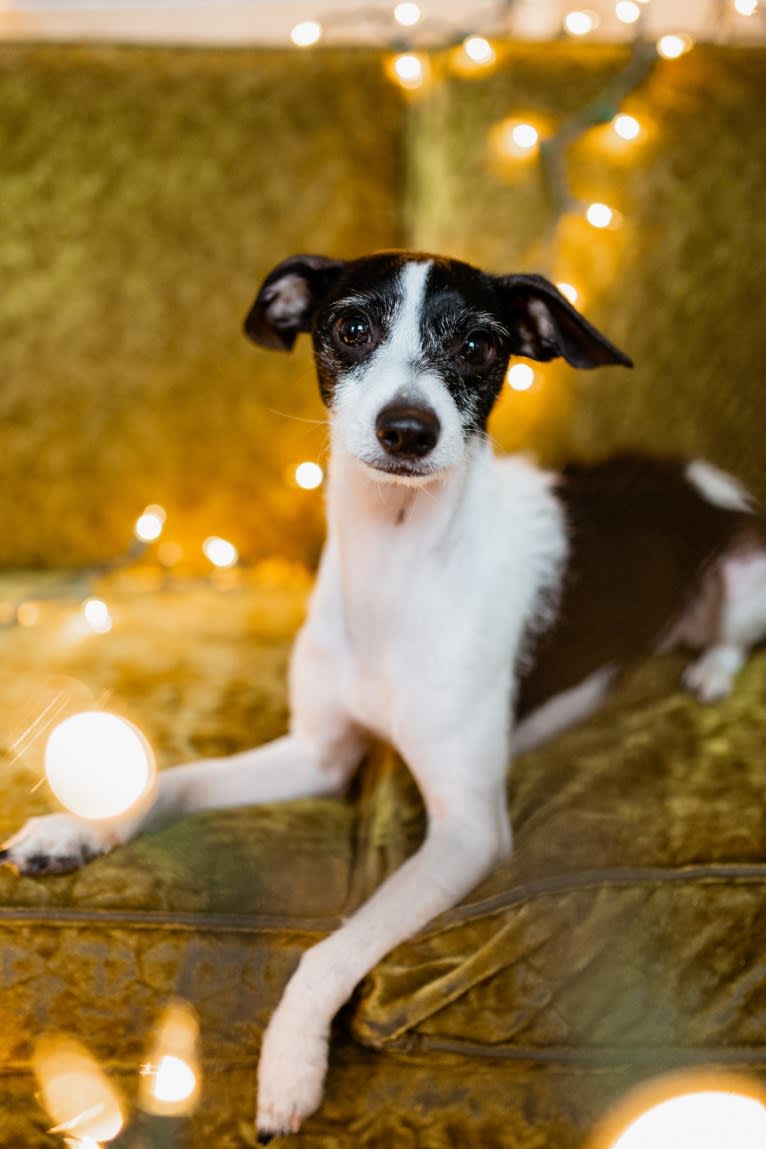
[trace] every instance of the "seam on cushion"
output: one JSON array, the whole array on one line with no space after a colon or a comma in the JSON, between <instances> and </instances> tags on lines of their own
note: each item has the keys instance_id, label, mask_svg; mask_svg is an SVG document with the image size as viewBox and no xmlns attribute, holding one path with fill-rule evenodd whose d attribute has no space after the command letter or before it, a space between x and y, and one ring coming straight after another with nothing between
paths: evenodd
<instances>
[{"instance_id":1,"label":"seam on cushion","mask_svg":"<svg viewBox=\"0 0 766 1149\"><path fill-rule=\"evenodd\" d=\"M417 1035L411 1035L386 1044L383 1050L403 1053L434 1052L450 1053L487 1059L536 1063L617 1068L628 1068L645 1063L660 1065L766 1064L766 1045L722 1047L718 1046L702 1047L665 1046L607 1047L590 1048L559 1046L547 1048L532 1046L509 1047L484 1045L451 1039L440 1039Z\"/></svg>"},{"instance_id":2,"label":"seam on cushion","mask_svg":"<svg viewBox=\"0 0 766 1149\"><path fill-rule=\"evenodd\" d=\"M554 894L568 893L591 888L657 886L699 882L713 884L735 882L751 883L766 882L766 863L747 864L696 865L673 868L649 867L633 867L581 871L576 875L567 874L555 875L520 885L467 905L462 905L440 916L434 925L426 928L415 935L418 939L431 937L484 916L493 916L508 908Z\"/></svg>"},{"instance_id":3,"label":"seam on cushion","mask_svg":"<svg viewBox=\"0 0 766 1149\"><path fill-rule=\"evenodd\" d=\"M341 926L342 918L337 915L330 918L292 918L288 917L226 914L218 915L183 912L169 914L161 912L104 909L78 910L54 906L37 908L26 907L0 908L0 927L7 923L63 927L69 926L120 925L138 928L160 928L172 930L254 934L260 932L286 930L306 934L326 933Z\"/></svg>"}]
</instances>

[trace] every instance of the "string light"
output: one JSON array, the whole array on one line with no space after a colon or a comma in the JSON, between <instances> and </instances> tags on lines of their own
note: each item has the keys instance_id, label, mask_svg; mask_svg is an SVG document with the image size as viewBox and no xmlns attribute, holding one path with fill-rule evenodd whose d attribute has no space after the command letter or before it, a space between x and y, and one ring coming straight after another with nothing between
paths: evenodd
<instances>
[{"instance_id":1,"label":"string light","mask_svg":"<svg viewBox=\"0 0 766 1149\"><path fill-rule=\"evenodd\" d=\"M575 286L567 282L557 282L555 285L560 292L567 298L570 303L575 304L578 298L578 292Z\"/></svg>"},{"instance_id":2,"label":"string light","mask_svg":"<svg viewBox=\"0 0 766 1149\"><path fill-rule=\"evenodd\" d=\"M665 59L671 60L676 59L692 49L694 42L690 35L683 33L664 35L659 39L656 46L658 54Z\"/></svg>"},{"instance_id":3,"label":"string light","mask_svg":"<svg viewBox=\"0 0 766 1149\"><path fill-rule=\"evenodd\" d=\"M595 228L599 229L603 229L607 228L615 222L615 212L608 205L598 202L593 202L586 209L585 216L589 224Z\"/></svg>"},{"instance_id":4,"label":"string light","mask_svg":"<svg viewBox=\"0 0 766 1149\"><path fill-rule=\"evenodd\" d=\"M45 771L48 782L57 799L73 814L86 819L107 819L124 814L148 794L155 775L154 757L149 744L138 728L123 718L101 711L85 711L66 718L53 729L48 739L45 752Z\"/></svg>"},{"instance_id":5,"label":"string light","mask_svg":"<svg viewBox=\"0 0 766 1149\"><path fill-rule=\"evenodd\" d=\"M202 544L202 551L213 566L222 569L232 567L238 562L239 556L237 548L230 542L218 536L208 536Z\"/></svg>"},{"instance_id":6,"label":"string light","mask_svg":"<svg viewBox=\"0 0 766 1149\"><path fill-rule=\"evenodd\" d=\"M599 20L598 16L593 10L575 10L568 13L564 20L564 25L565 29L570 35L577 36L584 36L590 33L598 26Z\"/></svg>"},{"instance_id":7,"label":"string light","mask_svg":"<svg viewBox=\"0 0 766 1149\"><path fill-rule=\"evenodd\" d=\"M314 20L307 20L296 25L291 29L290 38L293 44L299 47L307 47L312 46L319 42L323 33L323 29L321 24Z\"/></svg>"},{"instance_id":8,"label":"string light","mask_svg":"<svg viewBox=\"0 0 766 1149\"><path fill-rule=\"evenodd\" d=\"M416 3L410 3L404 2L396 5L393 14L396 22L405 27L412 27L420 21L422 15L421 10Z\"/></svg>"},{"instance_id":9,"label":"string light","mask_svg":"<svg viewBox=\"0 0 766 1149\"><path fill-rule=\"evenodd\" d=\"M113 623L107 604L103 600L96 598L89 598L82 604L82 609L85 620L90 628L96 633L105 634L111 631Z\"/></svg>"},{"instance_id":10,"label":"string light","mask_svg":"<svg viewBox=\"0 0 766 1149\"><path fill-rule=\"evenodd\" d=\"M636 139L640 133L640 123L636 118L630 115L621 113L616 116L612 122L612 125L615 132L621 139L628 141Z\"/></svg>"},{"instance_id":11,"label":"string light","mask_svg":"<svg viewBox=\"0 0 766 1149\"><path fill-rule=\"evenodd\" d=\"M712 1090L683 1094L664 1101L648 1109L629 1125L611 1144L611 1149L675 1149L679 1146L692 1145L697 1149L716 1149L725 1144L738 1149L761 1149L766 1143L766 1108L758 1098L733 1092Z\"/></svg>"},{"instance_id":12,"label":"string light","mask_svg":"<svg viewBox=\"0 0 766 1149\"><path fill-rule=\"evenodd\" d=\"M532 124L514 119L503 120L493 128L490 139L494 150L501 155L517 159L528 159L534 156L538 150L539 132Z\"/></svg>"},{"instance_id":13,"label":"string light","mask_svg":"<svg viewBox=\"0 0 766 1149\"><path fill-rule=\"evenodd\" d=\"M199 1057L199 1024L195 1011L185 1002L176 999L166 1007L156 1027L148 1063L142 1067L141 1105L147 1112L162 1116L186 1116L193 1112L199 1099L201 1080L201 1071Z\"/></svg>"},{"instance_id":14,"label":"string light","mask_svg":"<svg viewBox=\"0 0 766 1149\"><path fill-rule=\"evenodd\" d=\"M493 47L487 39L481 36L473 35L466 38L463 42L463 51L470 61L479 65L487 65L493 62L495 58L495 53Z\"/></svg>"},{"instance_id":15,"label":"string light","mask_svg":"<svg viewBox=\"0 0 766 1149\"><path fill-rule=\"evenodd\" d=\"M417 89L423 85L425 77L425 67L423 59L418 55L411 53L402 53L395 57L392 64L393 77L401 86L407 89Z\"/></svg>"},{"instance_id":16,"label":"string light","mask_svg":"<svg viewBox=\"0 0 766 1149\"><path fill-rule=\"evenodd\" d=\"M506 379L510 387L517 391L526 391L532 387L535 378L534 371L530 365L523 363L517 363L510 366L506 375Z\"/></svg>"},{"instance_id":17,"label":"string light","mask_svg":"<svg viewBox=\"0 0 766 1149\"><path fill-rule=\"evenodd\" d=\"M135 536L141 541L147 543L157 540L162 534L166 518L166 512L161 506L154 504L146 507L137 520L134 529Z\"/></svg>"},{"instance_id":18,"label":"string light","mask_svg":"<svg viewBox=\"0 0 766 1149\"><path fill-rule=\"evenodd\" d=\"M756 11L758 7L758 0L734 0L734 8L740 15L747 16L752 16Z\"/></svg>"},{"instance_id":19,"label":"string light","mask_svg":"<svg viewBox=\"0 0 766 1149\"><path fill-rule=\"evenodd\" d=\"M83 1045L73 1039L58 1035L50 1035L40 1039L35 1048L33 1066L40 1086L42 1102L54 1124L52 1131L66 1134L68 1142L80 1145L96 1145L113 1140L121 1131L126 1121L122 1099L116 1087L107 1077L96 1060Z\"/></svg>"},{"instance_id":20,"label":"string light","mask_svg":"<svg viewBox=\"0 0 766 1149\"><path fill-rule=\"evenodd\" d=\"M318 488L322 483L324 476L322 469L319 465L313 462L303 462L296 467L295 472L295 480L298 486L305 490L312 490Z\"/></svg>"},{"instance_id":21,"label":"string light","mask_svg":"<svg viewBox=\"0 0 766 1149\"><path fill-rule=\"evenodd\" d=\"M615 8L615 13L618 19L625 24L632 24L637 22L640 18L641 10L638 4L632 0L619 0Z\"/></svg>"}]
</instances>

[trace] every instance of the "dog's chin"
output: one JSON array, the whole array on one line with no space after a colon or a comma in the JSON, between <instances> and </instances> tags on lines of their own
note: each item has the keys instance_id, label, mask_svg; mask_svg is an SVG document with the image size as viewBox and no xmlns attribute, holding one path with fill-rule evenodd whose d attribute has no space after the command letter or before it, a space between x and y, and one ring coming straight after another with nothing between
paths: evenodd
<instances>
[{"instance_id":1,"label":"dog's chin","mask_svg":"<svg viewBox=\"0 0 766 1149\"><path fill-rule=\"evenodd\" d=\"M387 460L368 461L357 456L357 462L366 474L374 481L384 484L391 484L412 487L422 487L447 474L447 468L420 467Z\"/></svg>"}]
</instances>

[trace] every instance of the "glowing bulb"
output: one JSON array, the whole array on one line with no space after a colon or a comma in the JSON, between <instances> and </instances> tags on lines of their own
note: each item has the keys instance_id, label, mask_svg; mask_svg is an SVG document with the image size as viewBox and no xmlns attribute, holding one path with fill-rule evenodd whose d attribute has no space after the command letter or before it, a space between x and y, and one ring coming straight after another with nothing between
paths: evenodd
<instances>
[{"instance_id":1,"label":"glowing bulb","mask_svg":"<svg viewBox=\"0 0 766 1149\"><path fill-rule=\"evenodd\" d=\"M222 568L232 567L237 563L239 556L237 549L231 542L217 536L210 536L204 540L202 547L203 552L208 559L215 567Z\"/></svg>"},{"instance_id":2,"label":"glowing bulb","mask_svg":"<svg viewBox=\"0 0 766 1149\"><path fill-rule=\"evenodd\" d=\"M512 365L507 372L506 379L511 388L517 391L526 391L534 384L534 371L530 365L523 363L518 363Z\"/></svg>"},{"instance_id":3,"label":"glowing bulb","mask_svg":"<svg viewBox=\"0 0 766 1149\"><path fill-rule=\"evenodd\" d=\"M159 538L162 533L166 518L165 509L158 505L151 505L146 507L137 520L134 529L135 536L142 542L152 542Z\"/></svg>"},{"instance_id":4,"label":"glowing bulb","mask_svg":"<svg viewBox=\"0 0 766 1149\"><path fill-rule=\"evenodd\" d=\"M396 5L393 12L394 18L400 25L407 27L411 27L415 25L420 21L422 13L420 7L415 3L410 3L404 2Z\"/></svg>"},{"instance_id":5,"label":"glowing bulb","mask_svg":"<svg viewBox=\"0 0 766 1149\"><path fill-rule=\"evenodd\" d=\"M308 47L317 43L321 38L323 31L322 26L319 22L312 20L307 20L296 25L291 29L290 38L293 44L299 47Z\"/></svg>"},{"instance_id":6,"label":"glowing bulb","mask_svg":"<svg viewBox=\"0 0 766 1149\"><path fill-rule=\"evenodd\" d=\"M72 813L86 819L106 819L121 815L132 807L147 793L154 778L154 758L148 742L137 728L125 719L103 712L85 711L66 718L51 731L45 751L45 772L51 789L60 802Z\"/></svg>"},{"instance_id":7,"label":"glowing bulb","mask_svg":"<svg viewBox=\"0 0 766 1149\"><path fill-rule=\"evenodd\" d=\"M605 204L596 202L589 205L585 213L587 221L595 228L602 229L609 227L614 220L615 212Z\"/></svg>"},{"instance_id":8,"label":"glowing bulb","mask_svg":"<svg viewBox=\"0 0 766 1149\"><path fill-rule=\"evenodd\" d=\"M148 1064L142 1068L141 1098L143 1107L151 1113L166 1116L181 1116L191 1114L199 1098L201 1073L199 1063L199 1024L193 1009L185 1002L173 1001L165 1009L156 1027Z\"/></svg>"},{"instance_id":9,"label":"glowing bulb","mask_svg":"<svg viewBox=\"0 0 766 1149\"><path fill-rule=\"evenodd\" d=\"M633 0L619 0L615 8L617 19L626 24L631 24L635 23L639 20L641 12L639 5Z\"/></svg>"},{"instance_id":10,"label":"glowing bulb","mask_svg":"<svg viewBox=\"0 0 766 1149\"><path fill-rule=\"evenodd\" d=\"M403 87L414 88L418 87L423 83L424 75L424 69L422 60L414 54L406 53L396 57L393 64L393 70L397 79Z\"/></svg>"},{"instance_id":11,"label":"glowing bulb","mask_svg":"<svg viewBox=\"0 0 766 1149\"><path fill-rule=\"evenodd\" d=\"M672 1098L652 1107L639 1116L613 1143L612 1149L676 1149L680 1146L692 1146L696 1149L719 1149L723 1145L744 1149L761 1149L766 1143L766 1108L758 1099L733 1092L712 1091L692 1093Z\"/></svg>"},{"instance_id":12,"label":"glowing bulb","mask_svg":"<svg viewBox=\"0 0 766 1149\"><path fill-rule=\"evenodd\" d=\"M564 21L564 27L569 34L575 36L582 36L586 35L595 29L598 24L598 17L596 13L590 10L575 10L568 13Z\"/></svg>"},{"instance_id":13,"label":"glowing bulb","mask_svg":"<svg viewBox=\"0 0 766 1149\"><path fill-rule=\"evenodd\" d=\"M40 1085L43 1104L55 1124L52 1132L60 1132L77 1145L94 1145L114 1139L123 1127L125 1121L121 1096L88 1050L78 1042L61 1036L49 1036L38 1041L34 1056L34 1070Z\"/></svg>"},{"instance_id":14,"label":"glowing bulb","mask_svg":"<svg viewBox=\"0 0 766 1149\"><path fill-rule=\"evenodd\" d=\"M666 34L659 39L656 46L658 54L666 59L675 59L689 51L694 45L694 40L688 35L683 33L681 34Z\"/></svg>"},{"instance_id":15,"label":"glowing bulb","mask_svg":"<svg viewBox=\"0 0 766 1149\"><path fill-rule=\"evenodd\" d=\"M463 50L465 54L473 63L485 65L491 63L495 58L495 52L490 42L483 37L479 36L468 36L463 43Z\"/></svg>"},{"instance_id":16,"label":"glowing bulb","mask_svg":"<svg viewBox=\"0 0 766 1149\"><path fill-rule=\"evenodd\" d=\"M303 462L296 467L295 472L295 479L299 487L306 490L310 490L318 488L322 483L324 476L322 469L319 465L313 462Z\"/></svg>"},{"instance_id":17,"label":"glowing bulb","mask_svg":"<svg viewBox=\"0 0 766 1149\"><path fill-rule=\"evenodd\" d=\"M578 292L575 286L567 282L559 282L555 285L561 293L567 298L570 303L575 304L578 298Z\"/></svg>"},{"instance_id":18,"label":"glowing bulb","mask_svg":"<svg viewBox=\"0 0 766 1149\"><path fill-rule=\"evenodd\" d=\"M108 633L112 628L112 619L107 604L102 600L95 598L90 598L84 602L82 608L85 619L91 629L95 632L101 634Z\"/></svg>"},{"instance_id":19,"label":"glowing bulb","mask_svg":"<svg viewBox=\"0 0 766 1149\"><path fill-rule=\"evenodd\" d=\"M639 122L635 117L625 114L620 114L615 117L612 123L613 128L616 134L622 139L628 141L637 138L640 132L640 126Z\"/></svg>"},{"instance_id":20,"label":"glowing bulb","mask_svg":"<svg viewBox=\"0 0 766 1149\"><path fill-rule=\"evenodd\" d=\"M758 0L734 0L734 9L740 14L744 16L750 16L754 14L758 6Z\"/></svg>"},{"instance_id":21,"label":"glowing bulb","mask_svg":"<svg viewBox=\"0 0 766 1149\"><path fill-rule=\"evenodd\" d=\"M514 126L511 132L511 138L515 146L522 150L531 150L537 145L539 137L537 131L532 125L525 123L521 123Z\"/></svg>"}]
</instances>

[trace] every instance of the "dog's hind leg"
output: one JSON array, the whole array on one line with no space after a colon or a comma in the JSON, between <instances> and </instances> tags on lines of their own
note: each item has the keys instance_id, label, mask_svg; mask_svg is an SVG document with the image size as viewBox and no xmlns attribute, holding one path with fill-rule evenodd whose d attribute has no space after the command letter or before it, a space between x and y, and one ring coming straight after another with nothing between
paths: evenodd
<instances>
[{"instance_id":1,"label":"dog's hind leg","mask_svg":"<svg viewBox=\"0 0 766 1149\"><path fill-rule=\"evenodd\" d=\"M744 664L751 649L766 639L766 549L760 545L755 544L734 550L723 557L712 577L720 579L719 604L710 642L695 661L688 666L684 675L684 685L702 701L713 702L725 697L731 690L737 674Z\"/></svg>"}]
</instances>

